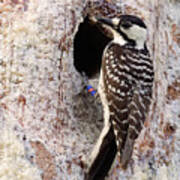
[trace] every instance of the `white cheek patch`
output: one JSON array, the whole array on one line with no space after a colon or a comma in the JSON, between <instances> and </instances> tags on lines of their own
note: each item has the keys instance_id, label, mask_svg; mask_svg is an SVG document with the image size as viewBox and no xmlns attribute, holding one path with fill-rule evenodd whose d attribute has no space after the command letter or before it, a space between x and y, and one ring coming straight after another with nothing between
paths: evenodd
<instances>
[{"instance_id":1,"label":"white cheek patch","mask_svg":"<svg viewBox=\"0 0 180 180\"><path fill-rule=\"evenodd\" d=\"M121 31L125 33L128 37L128 38L136 41L136 45L138 49L140 49L144 48L144 44L146 40L147 34L147 30L144 28L137 25L133 25L131 28L127 29L125 29L121 27Z\"/></svg>"}]
</instances>

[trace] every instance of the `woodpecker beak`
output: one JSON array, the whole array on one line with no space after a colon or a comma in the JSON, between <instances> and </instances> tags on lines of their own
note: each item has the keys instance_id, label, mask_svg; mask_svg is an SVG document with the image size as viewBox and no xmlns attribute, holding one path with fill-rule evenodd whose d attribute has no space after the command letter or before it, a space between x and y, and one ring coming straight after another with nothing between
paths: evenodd
<instances>
[{"instance_id":1,"label":"woodpecker beak","mask_svg":"<svg viewBox=\"0 0 180 180\"><path fill-rule=\"evenodd\" d=\"M109 18L98 18L97 20L98 22L109 26L115 29L116 29L119 23L119 19L117 18L107 19Z\"/></svg>"},{"instance_id":2,"label":"woodpecker beak","mask_svg":"<svg viewBox=\"0 0 180 180\"><path fill-rule=\"evenodd\" d=\"M97 26L103 34L107 37L111 39L114 39L116 32L118 29L120 19L116 18L111 18L113 19L107 18L98 18L96 17Z\"/></svg>"}]
</instances>

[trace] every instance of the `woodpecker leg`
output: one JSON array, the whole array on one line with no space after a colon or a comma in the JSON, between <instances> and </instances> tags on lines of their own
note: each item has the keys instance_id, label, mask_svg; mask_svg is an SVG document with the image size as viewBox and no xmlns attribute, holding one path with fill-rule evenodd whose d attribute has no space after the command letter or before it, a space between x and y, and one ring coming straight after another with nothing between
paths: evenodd
<instances>
[{"instance_id":1,"label":"woodpecker leg","mask_svg":"<svg viewBox=\"0 0 180 180\"><path fill-rule=\"evenodd\" d=\"M90 85L86 85L85 87L88 93L92 95L90 96L94 96L95 100L95 101L97 104L101 104L101 101L98 91L95 89Z\"/></svg>"},{"instance_id":2,"label":"woodpecker leg","mask_svg":"<svg viewBox=\"0 0 180 180\"><path fill-rule=\"evenodd\" d=\"M96 102L99 104L101 104L101 100L100 96L98 92L96 92L95 97Z\"/></svg>"}]
</instances>

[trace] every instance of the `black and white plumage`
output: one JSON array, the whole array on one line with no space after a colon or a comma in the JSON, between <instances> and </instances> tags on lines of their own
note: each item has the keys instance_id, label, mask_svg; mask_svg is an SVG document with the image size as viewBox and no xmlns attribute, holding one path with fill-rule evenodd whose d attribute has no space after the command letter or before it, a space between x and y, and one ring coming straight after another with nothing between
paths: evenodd
<instances>
[{"instance_id":1,"label":"black and white plumage","mask_svg":"<svg viewBox=\"0 0 180 180\"><path fill-rule=\"evenodd\" d=\"M97 24L112 33L113 39L107 46L104 51L102 59L102 64L98 91L103 105L104 115L104 127L90 158L89 167L86 176L86 180L104 179L108 174L108 172L117 154L119 155L121 167L126 168L131 158L133 150L134 143L140 133L147 115L152 96L153 79L154 79L153 63L148 52L146 45L147 28L143 21L139 17L128 15L123 15L118 18L108 19L97 19Z\"/></svg>"}]
</instances>

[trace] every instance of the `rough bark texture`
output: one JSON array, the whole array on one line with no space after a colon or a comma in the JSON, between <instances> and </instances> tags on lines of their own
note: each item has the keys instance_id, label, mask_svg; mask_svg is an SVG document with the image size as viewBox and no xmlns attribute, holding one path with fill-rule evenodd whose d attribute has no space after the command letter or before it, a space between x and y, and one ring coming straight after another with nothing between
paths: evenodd
<instances>
[{"instance_id":1,"label":"rough bark texture","mask_svg":"<svg viewBox=\"0 0 180 180\"><path fill-rule=\"evenodd\" d=\"M150 112L144 128L135 145L132 162L127 171L122 171L119 167L117 161L109 179L151 179L176 180L180 179L180 84L180 17L179 13L180 1L176 0L128 0L124 1L117 0L113 1L109 0L90 1L80 0L0 0L0 7L0 180L19 180L52 180L83 179L83 173L82 160L89 155L102 127L102 113L101 106L95 103L93 98L84 92L84 78L76 70L73 65L73 39L80 23L87 13L99 14L111 17L117 14L134 14L143 18L149 30L148 46L154 61L155 71L155 78L153 99ZM90 82L97 84L98 76Z\"/></svg>"}]
</instances>

